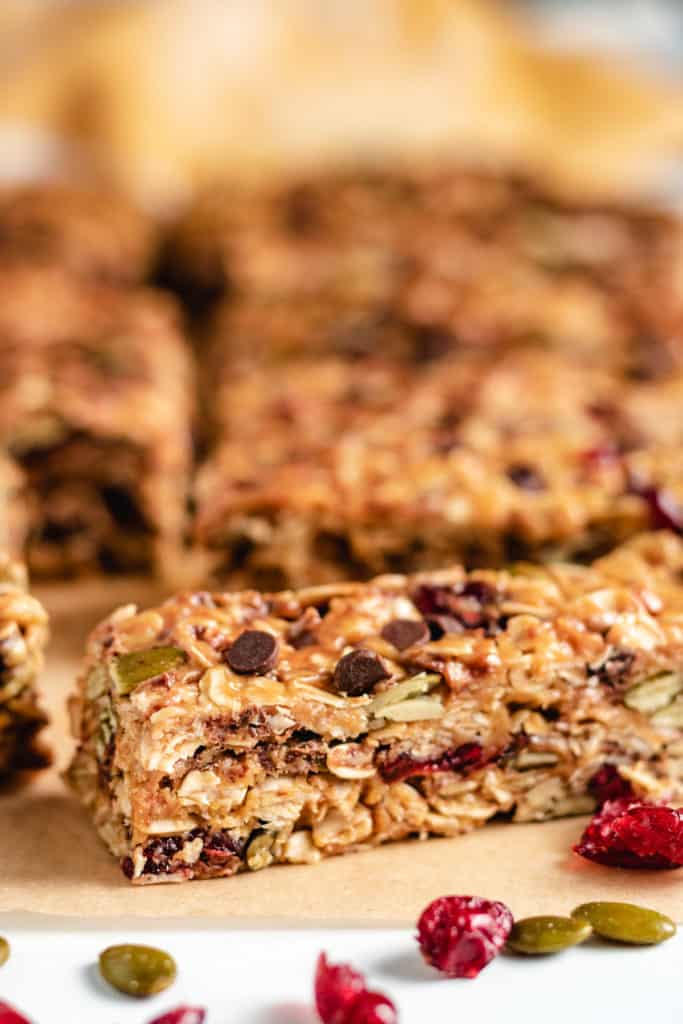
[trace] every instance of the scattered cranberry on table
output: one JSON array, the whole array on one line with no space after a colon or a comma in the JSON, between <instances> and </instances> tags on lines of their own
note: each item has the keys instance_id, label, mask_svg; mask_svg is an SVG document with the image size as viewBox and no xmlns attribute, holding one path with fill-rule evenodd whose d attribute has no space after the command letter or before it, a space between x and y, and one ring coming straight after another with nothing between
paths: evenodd
<instances>
[{"instance_id":1,"label":"scattered cranberry on table","mask_svg":"<svg viewBox=\"0 0 683 1024\"><path fill-rule=\"evenodd\" d=\"M179 1006L150 1021L149 1024L203 1024L206 1017L206 1012L204 1008L187 1006Z\"/></svg>"},{"instance_id":2,"label":"scattered cranberry on table","mask_svg":"<svg viewBox=\"0 0 683 1024\"><path fill-rule=\"evenodd\" d=\"M593 818L584 831L579 841L572 849L582 857L606 866L643 869L674 869L683 866L683 811L654 803L624 797L619 799L607 801Z\"/></svg>"},{"instance_id":3,"label":"scattered cranberry on table","mask_svg":"<svg viewBox=\"0 0 683 1024\"><path fill-rule=\"evenodd\" d=\"M7 1003L0 1001L0 1024L30 1024L27 1018L17 1011Z\"/></svg>"},{"instance_id":4,"label":"scattered cranberry on table","mask_svg":"<svg viewBox=\"0 0 683 1024\"><path fill-rule=\"evenodd\" d=\"M506 942L513 924L513 918L510 911L503 903L472 896L445 896L431 902L419 918L417 939L424 959L427 963L451 978L475 978L501 950Z\"/></svg>"},{"instance_id":5,"label":"scattered cranberry on table","mask_svg":"<svg viewBox=\"0 0 683 1024\"><path fill-rule=\"evenodd\" d=\"M316 1009L323 1024L398 1024L398 1013L390 999L381 993L368 990L364 976L348 964L331 964L324 953L321 953L317 962L314 987Z\"/></svg>"}]
</instances>

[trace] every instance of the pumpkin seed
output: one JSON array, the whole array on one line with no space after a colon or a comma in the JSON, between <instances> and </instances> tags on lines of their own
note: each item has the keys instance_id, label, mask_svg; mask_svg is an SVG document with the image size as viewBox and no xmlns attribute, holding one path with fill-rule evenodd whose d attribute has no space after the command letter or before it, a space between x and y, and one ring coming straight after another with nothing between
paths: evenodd
<instances>
[{"instance_id":1,"label":"pumpkin seed","mask_svg":"<svg viewBox=\"0 0 683 1024\"><path fill-rule=\"evenodd\" d=\"M385 708L382 712L382 717L397 722L405 722L434 719L440 717L443 713L443 705L439 697L416 697Z\"/></svg>"},{"instance_id":2,"label":"pumpkin seed","mask_svg":"<svg viewBox=\"0 0 683 1024\"><path fill-rule=\"evenodd\" d=\"M177 971L175 962L169 954L159 949L143 945L122 944L109 947L99 955L99 967L101 975L112 987L125 994L137 997L146 997L162 991L169 987L175 979Z\"/></svg>"},{"instance_id":3,"label":"pumpkin seed","mask_svg":"<svg viewBox=\"0 0 683 1024\"><path fill-rule=\"evenodd\" d=\"M379 715L386 707L426 694L441 681L441 675L423 672L402 681L392 686L375 697L368 706L368 710L372 715Z\"/></svg>"},{"instance_id":4,"label":"pumpkin seed","mask_svg":"<svg viewBox=\"0 0 683 1024\"><path fill-rule=\"evenodd\" d=\"M673 703L657 712L651 718L652 724L660 728L680 728L683 724L683 701L678 697Z\"/></svg>"},{"instance_id":5,"label":"pumpkin seed","mask_svg":"<svg viewBox=\"0 0 683 1024\"><path fill-rule=\"evenodd\" d=\"M583 920L559 916L544 915L531 917L515 922L507 941L508 946L516 952L532 955L556 953L585 941L592 933L591 925Z\"/></svg>"},{"instance_id":6,"label":"pumpkin seed","mask_svg":"<svg viewBox=\"0 0 683 1024\"><path fill-rule=\"evenodd\" d=\"M659 943L671 938L676 932L676 925L670 918L654 910L627 903L598 901L582 904L572 911L573 918L590 924L594 932L604 938L623 943L648 945Z\"/></svg>"},{"instance_id":7,"label":"pumpkin seed","mask_svg":"<svg viewBox=\"0 0 683 1024\"><path fill-rule=\"evenodd\" d=\"M264 832L254 837L250 842L247 848L246 855L246 862L250 870L255 871L268 867L273 861L273 856L272 849L275 839L275 834Z\"/></svg>"},{"instance_id":8,"label":"pumpkin seed","mask_svg":"<svg viewBox=\"0 0 683 1024\"><path fill-rule=\"evenodd\" d=\"M628 708L650 715L669 705L677 694L683 689L683 676L677 673L662 673L634 685L625 692L624 703Z\"/></svg>"},{"instance_id":9,"label":"pumpkin seed","mask_svg":"<svg viewBox=\"0 0 683 1024\"><path fill-rule=\"evenodd\" d=\"M113 660L111 667L111 672L119 693L123 695L129 694L143 681L157 676L171 670L187 660L187 653L180 648L167 646L135 651L120 655Z\"/></svg>"}]
</instances>

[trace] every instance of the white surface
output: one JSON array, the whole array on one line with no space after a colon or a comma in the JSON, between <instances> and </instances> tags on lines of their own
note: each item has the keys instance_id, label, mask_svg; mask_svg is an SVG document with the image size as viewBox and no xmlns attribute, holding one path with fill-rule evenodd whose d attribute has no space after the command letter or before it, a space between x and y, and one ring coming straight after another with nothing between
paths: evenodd
<instances>
[{"instance_id":1,"label":"white surface","mask_svg":"<svg viewBox=\"0 0 683 1024\"><path fill-rule=\"evenodd\" d=\"M158 1014L183 1002L208 1007L207 1024L316 1024L317 1018L311 1007L313 969L319 950L326 950L331 960L349 961L367 973L370 984L392 995L399 1008L401 1024L483 1024L521 1022L525 1024L643 1024L649 1020L661 1024L683 1020L683 933L662 946L642 949L592 944L549 958L500 957L474 981L446 981L422 964L411 932L390 930L238 930L219 927L197 930L186 926L83 928L77 931L21 924L0 915L0 932L10 939L13 955L0 972L0 998L10 1002L38 1024L145 1024ZM122 941L158 944L173 954L179 966L179 978L170 990L150 1000L138 1001L116 994L100 981L95 964L99 952L108 945Z\"/></svg>"}]
</instances>

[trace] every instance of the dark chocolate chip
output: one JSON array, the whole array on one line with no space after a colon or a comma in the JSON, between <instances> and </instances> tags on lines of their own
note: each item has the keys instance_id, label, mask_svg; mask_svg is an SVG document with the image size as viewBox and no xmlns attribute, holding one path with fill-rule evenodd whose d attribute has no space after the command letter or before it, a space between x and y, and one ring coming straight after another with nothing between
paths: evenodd
<instances>
[{"instance_id":1,"label":"dark chocolate chip","mask_svg":"<svg viewBox=\"0 0 683 1024\"><path fill-rule=\"evenodd\" d=\"M390 674L381 658L373 651L361 648L354 650L343 656L337 664L334 672L333 681L337 690L350 696L358 696L370 692L379 681L389 678Z\"/></svg>"},{"instance_id":2,"label":"dark chocolate chip","mask_svg":"<svg viewBox=\"0 0 683 1024\"><path fill-rule=\"evenodd\" d=\"M275 664L278 656L278 641L273 635L267 632L256 630L247 630L240 634L225 654L225 659L232 670L239 674L263 674L270 670Z\"/></svg>"},{"instance_id":3,"label":"dark chocolate chip","mask_svg":"<svg viewBox=\"0 0 683 1024\"><path fill-rule=\"evenodd\" d=\"M423 621L411 619L394 619L387 623L381 630L381 636L400 651L416 644L424 643L430 639L429 627Z\"/></svg>"},{"instance_id":4,"label":"dark chocolate chip","mask_svg":"<svg viewBox=\"0 0 683 1024\"><path fill-rule=\"evenodd\" d=\"M518 487L523 490L530 492L538 492L544 490L546 486L545 479L539 470L535 469L532 465L524 463L519 463L508 466L507 473L510 480Z\"/></svg>"}]
</instances>

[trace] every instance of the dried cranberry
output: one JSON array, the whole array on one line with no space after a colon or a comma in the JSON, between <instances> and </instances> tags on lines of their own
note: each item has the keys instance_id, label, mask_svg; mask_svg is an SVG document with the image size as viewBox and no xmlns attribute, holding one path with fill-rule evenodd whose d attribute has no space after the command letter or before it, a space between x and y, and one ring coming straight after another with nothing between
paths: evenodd
<instances>
[{"instance_id":1,"label":"dried cranberry","mask_svg":"<svg viewBox=\"0 0 683 1024\"><path fill-rule=\"evenodd\" d=\"M317 962L314 986L316 1008L323 1024L347 1024L348 1015L353 1004L366 990L364 976L347 964L334 965L329 963L325 954L321 953Z\"/></svg>"},{"instance_id":2,"label":"dried cranberry","mask_svg":"<svg viewBox=\"0 0 683 1024\"><path fill-rule=\"evenodd\" d=\"M513 924L512 914L503 903L470 896L447 896L435 900L424 910L417 924L418 932L417 939L425 961L449 977L466 978L475 978L500 951L505 944Z\"/></svg>"},{"instance_id":3,"label":"dried cranberry","mask_svg":"<svg viewBox=\"0 0 683 1024\"><path fill-rule=\"evenodd\" d=\"M667 529L683 534L683 508L674 495L665 490L653 487L647 487L638 492L647 503L649 508L652 525L654 529Z\"/></svg>"},{"instance_id":4,"label":"dried cranberry","mask_svg":"<svg viewBox=\"0 0 683 1024\"><path fill-rule=\"evenodd\" d=\"M315 980L315 999L317 1012L323 1024L397 1024L398 1016L395 1006L388 998L381 993L368 990L363 975L347 964L332 965L327 960L325 953L321 953L317 961Z\"/></svg>"},{"instance_id":5,"label":"dried cranberry","mask_svg":"<svg viewBox=\"0 0 683 1024\"><path fill-rule=\"evenodd\" d=\"M200 1007L180 1006L155 1018L148 1024L203 1024L206 1017L206 1010Z\"/></svg>"},{"instance_id":6,"label":"dried cranberry","mask_svg":"<svg viewBox=\"0 0 683 1024\"><path fill-rule=\"evenodd\" d=\"M504 619L499 615L496 605L499 595L493 586L482 580L471 580L452 586L425 584L418 586L412 596L414 604L427 620L430 627L433 622L439 623L440 618L445 617L449 620L453 620L468 629L483 628L488 635L495 635L504 625ZM444 629L448 632L455 631L451 629Z\"/></svg>"},{"instance_id":7,"label":"dried cranberry","mask_svg":"<svg viewBox=\"0 0 683 1024\"><path fill-rule=\"evenodd\" d=\"M627 868L674 869L683 866L683 814L680 810L649 802L640 802L627 798L607 801L585 829L578 844L573 847L576 853L585 858L604 865Z\"/></svg>"},{"instance_id":8,"label":"dried cranberry","mask_svg":"<svg viewBox=\"0 0 683 1024\"><path fill-rule=\"evenodd\" d=\"M449 771L456 772L463 772L482 765L491 758L484 755L484 751L481 745L475 742L469 742L446 752L437 758L426 760L417 760L406 754L402 754L390 761L385 762L380 769L382 777L386 782L396 782L408 778L423 775Z\"/></svg>"},{"instance_id":9,"label":"dried cranberry","mask_svg":"<svg viewBox=\"0 0 683 1024\"><path fill-rule=\"evenodd\" d=\"M600 807L607 802L622 799L634 800L634 793L630 782L621 776L616 765L606 762L591 778L588 783L589 792L596 798Z\"/></svg>"},{"instance_id":10,"label":"dried cranberry","mask_svg":"<svg viewBox=\"0 0 683 1024\"><path fill-rule=\"evenodd\" d=\"M343 1024L398 1024L398 1014L394 1003L387 997L381 993L372 991L364 991L353 1004Z\"/></svg>"},{"instance_id":11,"label":"dried cranberry","mask_svg":"<svg viewBox=\"0 0 683 1024\"><path fill-rule=\"evenodd\" d=\"M0 1001L0 1024L31 1024L26 1017L25 1017L8 1004L3 1001Z\"/></svg>"}]
</instances>

